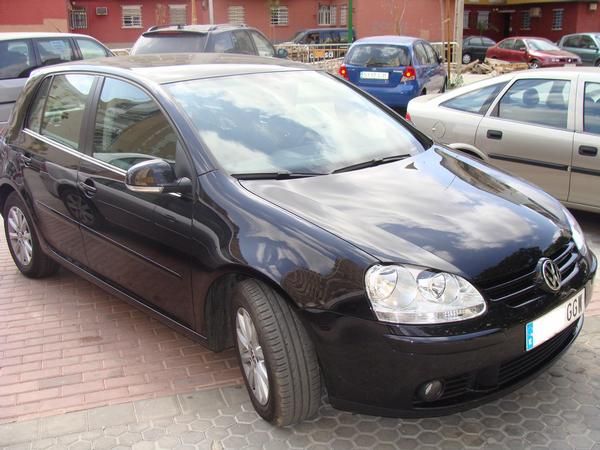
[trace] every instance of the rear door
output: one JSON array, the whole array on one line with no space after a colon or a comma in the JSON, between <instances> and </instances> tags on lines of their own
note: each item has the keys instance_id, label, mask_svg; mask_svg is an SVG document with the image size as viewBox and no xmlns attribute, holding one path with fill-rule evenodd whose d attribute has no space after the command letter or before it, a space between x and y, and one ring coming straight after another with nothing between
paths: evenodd
<instances>
[{"instance_id":1,"label":"rear door","mask_svg":"<svg viewBox=\"0 0 600 450\"><path fill-rule=\"evenodd\" d=\"M527 78L516 80L506 91L478 127L476 139L476 147L480 148L491 158L490 162L508 171L531 181L561 200L567 200L569 192L570 174L569 169L571 162L574 132L575 106L573 101L576 84L573 78L565 75L564 79Z\"/></svg>"},{"instance_id":2,"label":"rear door","mask_svg":"<svg viewBox=\"0 0 600 450\"><path fill-rule=\"evenodd\" d=\"M0 41L0 132L6 125L15 102L27 79L31 70L37 65L33 48L32 43L30 39L19 39L21 40Z\"/></svg>"},{"instance_id":3,"label":"rear door","mask_svg":"<svg viewBox=\"0 0 600 450\"><path fill-rule=\"evenodd\" d=\"M586 35L581 35L579 42L578 41L579 46L574 53L581 57L582 61L585 65L595 65L597 59L599 55L598 46L596 42L590 36Z\"/></svg>"},{"instance_id":4,"label":"rear door","mask_svg":"<svg viewBox=\"0 0 600 450\"><path fill-rule=\"evenodd\" d=\"M600 208L600 82L600 78L589 73L580 75L578 89L576 127L573 149L573 154L571 186L568 200L571 202Z\"/></svg>"},{"instance_id":5,"label":"rear door","mask_svg":"<svg viewBox=\"0 0 600 450\"><path fill-rule=\"evenodd\" d=\"M80 221L89 265L93 272L170 317L193 328L190 258L188 253L193 246L190 238L193 204L193 195L159 194L132 192L125 185L125 173L132 165L145 160L160 158L172 165L177 173L193 179L184 149L179 143L177 133L156 101L140 87L122 80L106 78L101 88L100 96L94 109L95 117L90 122L86 152L89 156L81 162L77 181L82 195L93 205L93 215Z\"/></svg>"},{"instance_id":6,"label":"rear door","mask_svg":"<svg viewBox=\"0 0 600 450\"><path fill-rule=\"evenodd\" d=\"M70 74L46 78L40 87L30 113L22 138L22 148L23 176L26 187L32 200L34 212L45 240L57 253L78 264L86 265L82 236L79 229L79 221L90 212L91 205L79 192L77 184L77 171L81 162L83 133L86 114L90 107L93 89L97 79L94 75Z\"/></svg>"},{"instance_id":7,"label":"rear door","mask_svg":"<svg viewBox=\"0 0 600 450\"><path fill-rule=\"evenodd\" d=\"M443 88L445 82L446 76L446 71L438 56L436 52L430 44L426 42L421 42L426 51L428 57L428 61L431 68L430 76L431 78L431 89L428 89L428 93L440 92Z\"/></svg>"},{"instance_id":8,"label":"rear door","mask_svg":"<svg viewBox=\"0 0 600 450\"><path fill-rule=\"evenodd\" d=\"M498 46L490 49L490 57L493 58L507 61L511 61L512 53L514 46L515 39L506 39L500 42Z\"/></svg>"}]
</instances>

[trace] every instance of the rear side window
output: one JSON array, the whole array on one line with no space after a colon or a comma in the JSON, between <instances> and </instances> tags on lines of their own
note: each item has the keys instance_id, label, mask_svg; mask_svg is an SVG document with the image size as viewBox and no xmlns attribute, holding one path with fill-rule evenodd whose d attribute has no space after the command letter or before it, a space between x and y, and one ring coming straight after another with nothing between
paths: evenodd
<instances>
[{"instance_id":1,"label":"rear side window","mask_svg":"<svg viewBox=\"0 0 600 450\"><path fill-rule=\"evenodd\" d=\"M234 43L232 39L231 33L225 32L216 34L212 37L213 41L212 46L212 51L219 53L231 53L235 52Z\"/></svg>"},{"instance_id":2,"label":"rear side window","mask_svg":"<svg viewBox=\"0 0 600 450\"><path fill-rule=\"evenodd\" d=\"M501 118L516 121L563 129L567 129L568 109L568 100L570 89L570 82L566 80L536 79L525 79L516 81L504 95L499 103L496 115Z\"/></svg>"},{"instance_id":3,"label":"rear side window","mask_svg":"<svg viewBox=\"0 0 600 450\"><path fill-rule=\"evenodd\" d=\"M589 82L585 84L584 111L584 131L600 135L600 83L591 83Z\"/></svg>"},{"instance_id":4,"label":"rear side window","mask_svg":"<svg viewBox=\"0 0 600 450\"><path fill-rule=\"evenodd\" d=\"M247 32L243 31L233 31L233 38L235 46L236 53L247 54L252 55L256 55L256 51L253 45Z\"/></svg>"},{"instance_id":5,"label":"rear side window","mask_svg":"<svg viewBox=\"0 0 600 450\"><path fill-rule=\"evenodd\" d=\"M486 113L496 97L506 84L507 83L499 83L476 90L456 97L441 104L441 106L461 111L473 113L482 115Z\"/></svg>"},{"instance_id":6,"label":"rear side window","mask_svg":"<svg viewBox=\"0 0 600 450\"><path fill-rule=\"evenodd\" d=\"M411 65L410 53L408 47L392 45L373 44L371 45L366 44L354 46L348 54L347 64L369 67L394 67L407 66Z\"/></svg>"},{"instance_id":7,"label":"rear side window","mask_svg":"<svg viewBox=\"0 0 600 450\"><path fill-rule=\"evenodd\" d=\"M148 159L159 158L175 163L177 138L175 132L155 101L139 88L123 81L107 78L104 83L97 111L95 123L93 157L124 170L140 162Z\"/></svg>"},{"instance_id":8,"label":"rear side window","mask_svg":"<svg viewBox=\"0 0 600 450\"><path fill-rule=\"evenodd\" d=\"M43 39L35 40L35 45L40 57L42 65L48 65L57 64L74 60L75 56L71 43L68 38L55 38L51 39Z\"/></svg>"},{"instance_id":9,"label":"rear side window","mask_svg":"<svg viewBox=\"0 0 600 450\"><path fill-rule=\"evenodd\" d=\"M258 51L258 54L261 56L274 57L274 49L270 42L259 33L255 31L250 31L250 34Z\"/></svg>"},{"instance_id":10,"label":"rear side window","mask_svg":"<svg viewBox=\"0 0 600 450\"><path fill-rule=\"evenodd\" d=\"M79 140L82 122L86 105L94 79L94 76L77 74L54 76L48 95L43 115L41 134L76 150L79 150Z\"/></svg>"},{"instance_id":11,"label":"rear side window","mask_svg":"<svg viewBox=\"0 0 600 450\"><path fill-rule=\"evenodd\" d=\"M428 44L425 43L421 45L423 45L427 53L429 63L433 65L438 64L439 64L439 59L437 54L433 48Z\"/></svg>"},{"instance_id":12,"label":"rear side window","mask_svg":"<svg viewBox=\"0 0 600 450\"><path fill-rule=\"evenodd\" d=\"M580 42L579 36L575 35L576 36L570 36L566 38L565 39L562 45L568 47L572 47L576 48L579 47L579 40Z\"/></svg>"},{"instance_id":13,"label":"rear side window","mask_svg":"<svg viewBox=\"0 0 600 450\"><path fill-rule=\"evenodd\" d=\"M40 132L40 128L42 121L42 116L48 92L52 77L47 77L42 83L31 106L28 117L27 122L27 128L38 133Z\"/></svg>"},{"instance_id":14,"label":"rear side window","mask_svg":"<svg viewBox=\"0 0 600 450\"><path fill-rule=\"evenodd\" d=\"M499 44L499 47L505 49L513 49L515 40L513 39L507 39Z\"/></svg>"},{"instance_id":15,"label":"rear side window","mask_svg":"<svg viewBox=\"0 0 600 450\"><path fill-rule=\"evenodd\" d=\"M185 33L175 32L162 32L160 33L153 33L141 36L133 47L132 54L172 53L175 52L203 52L206 41L206 34L183 32Z\"/></svg>"},{"instance_id":16,"label":"rear side window","mask_svg":"<svg viewBox=\"0 0 600 450\"><path fill-rule=\"evenodd\" d=\"M417 60L420 65L428 65L429 63L429 58L424 47L421 43L414 44L415 58Z\"/></svg>"},{"instance_id":17,"label":"rear side window","mask_svg":"<svg viewBox=\"0 0 600 450\"><path fill-rule=\"evenodd\" d=\"M75 38L81 52L83 59L87 59L103 57L109 56L104 47L97 43L89 39Z\"/></svg>"},{"instance_id":18,"label":"rear side window","mask_svg":"<svg viewBox=\"0 0 600 450\"><path fill-rule=\"evenodd\" d=\"M491 39L483 37L482 40L484 45L492 46L495 45L495 41L494 41Z\"/></svg>"},{"instance_id":19,"label":"rear side window","mask_svg":"<svg viewBox=\"0 0 600 450\"><path fill-rule=\"evenodd\" d=\"M35 59L29 42L25 40L14 40L12 41L0 41L0 79L6 79L25 78L29 76L29 72L35 65Z\"/></svg>"}]
</instances>

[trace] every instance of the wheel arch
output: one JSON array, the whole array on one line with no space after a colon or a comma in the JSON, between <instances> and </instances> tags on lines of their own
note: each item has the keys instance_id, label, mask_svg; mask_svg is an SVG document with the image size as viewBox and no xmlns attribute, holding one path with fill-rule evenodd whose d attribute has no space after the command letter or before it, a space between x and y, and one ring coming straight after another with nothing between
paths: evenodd
<instances>
[{"instance_id":1,"label":"wheel arch","mask_svg":"<svg viewBox=\"0 0 600 450\"><path fill-rule=\"evenodd\" d=\"M200 328L204 331L208 347L213 351L218 352L230 348L234 345L230 318L232 297L238 283L244 280L251 279L257 280L277 292L293 309L297 310L298 306L278 282L264 274L247 267L237 266L224 268L211 281L204 297L202 321Z\"/></svg>"},{"instance_id":2,"label":"wheel arch","mask_svg":"<svg viewBox=\"0 0 600 450\"><path fill-rule=\"evenodd\" d=\"M476 147L472 145L463 143L455 143L447 145L454 150L461 151L461 152L472 156L484 161L487 161L488 159L487 155Z\"/></svg>"},{"instance_id":3,"label":"wheel arch","mask_svg":"<svg viewBox=\"0 0 600 450\"><path fill-rule=\"evenodd\" d=\"M0 216L3 215L4 207L6 201L8 197L12 192L16 192L16 188L15 190L9 183L5 183L1 185L0 186Z\"/></svg>"}]
</instances>

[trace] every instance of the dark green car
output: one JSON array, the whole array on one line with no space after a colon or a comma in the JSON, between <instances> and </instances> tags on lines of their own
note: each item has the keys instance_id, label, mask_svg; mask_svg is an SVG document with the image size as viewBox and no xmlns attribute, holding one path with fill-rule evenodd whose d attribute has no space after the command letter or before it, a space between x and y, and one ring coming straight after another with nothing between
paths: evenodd
<instances>
[{"instance_id":1,"label":"dark green car","mask_svg":"<svg viewBox=\"0 0 600 450\"><path fill-rule=\"evenodd\" d=\"M583 65L594 66L600 67L600 33L580 33L563 36L559 43L559 47L570 52L577 54L581 58Z\"/></svg>"}]
</instances>

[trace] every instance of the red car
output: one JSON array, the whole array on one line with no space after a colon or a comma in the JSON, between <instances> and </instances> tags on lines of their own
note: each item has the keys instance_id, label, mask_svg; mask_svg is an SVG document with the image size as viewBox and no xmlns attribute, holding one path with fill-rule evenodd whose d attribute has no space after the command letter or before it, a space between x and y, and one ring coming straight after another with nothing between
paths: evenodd
<instances>
[{"instance_id":1,"label":"red car","mask_svg":"<svg viewBox=\"0 0 600 450\"><path fill-rule=\"evenodd\" d=\"M503 40L488 49L486 53L486 57L513 62L525 62L529 64L530 68L563 66L568 65L581 65L581 60L577 55L561 49L553 43L545 38L531 37L512 37Z\"/></svg>"}]
</instances>

